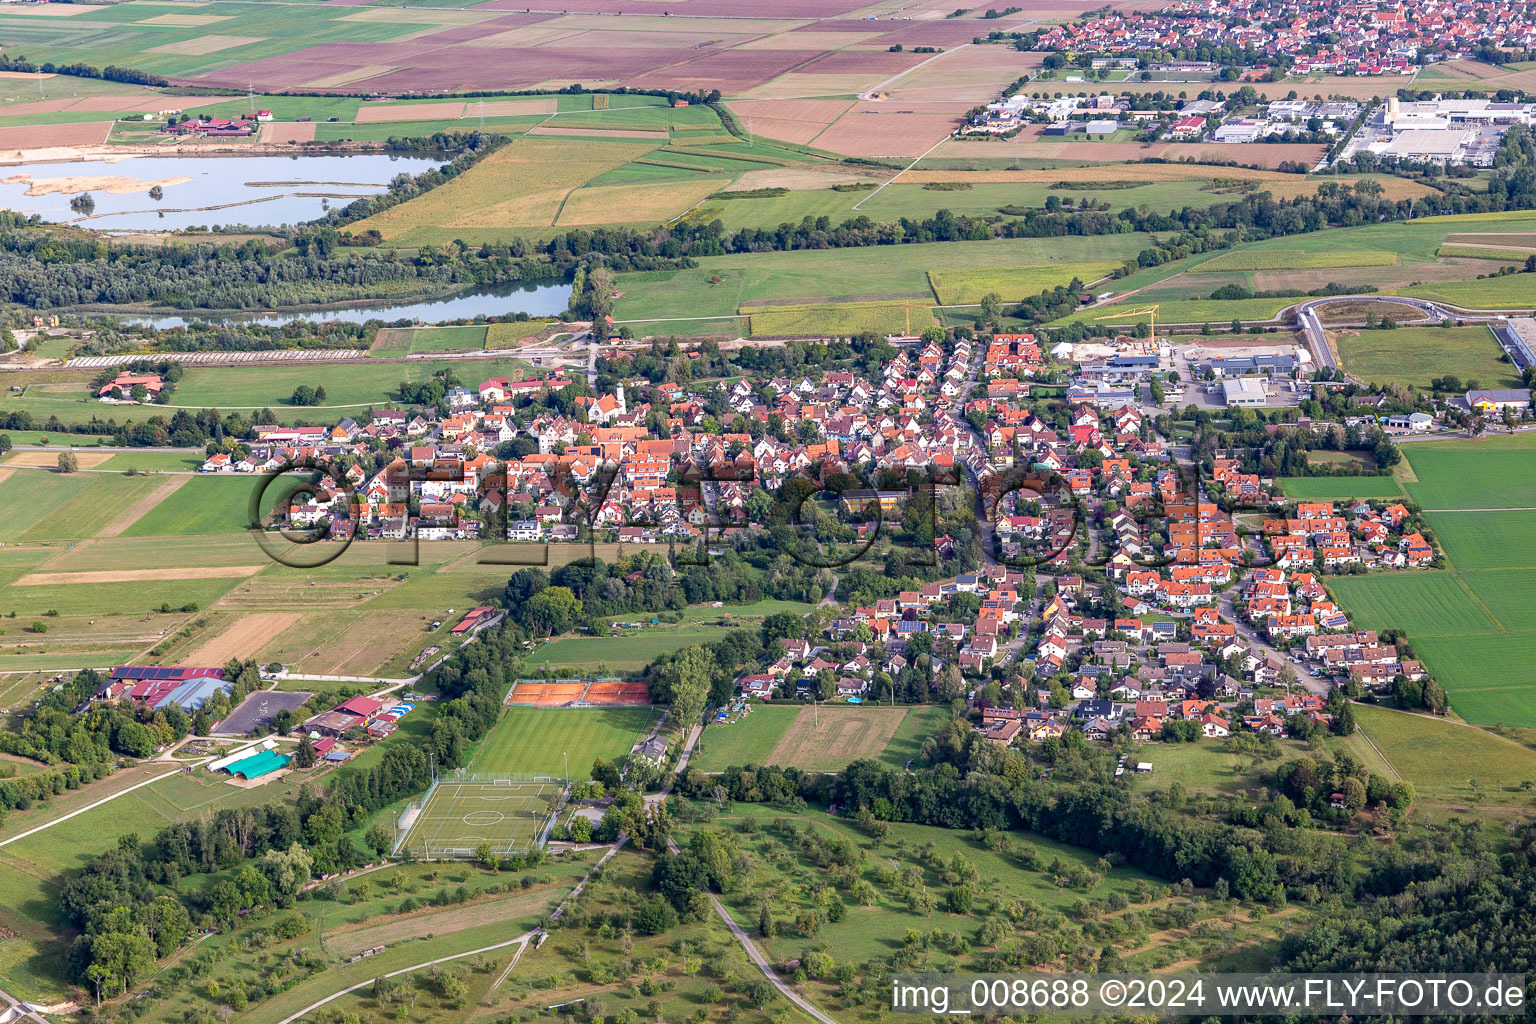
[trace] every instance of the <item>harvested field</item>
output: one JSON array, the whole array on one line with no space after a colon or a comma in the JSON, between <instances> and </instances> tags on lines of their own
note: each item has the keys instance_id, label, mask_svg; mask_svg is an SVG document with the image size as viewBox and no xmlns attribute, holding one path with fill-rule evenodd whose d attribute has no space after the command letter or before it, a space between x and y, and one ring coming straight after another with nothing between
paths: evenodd
<instances>
[{"instance_id":1,"label":"harvested field","mask_svg":"<svg viewBox=\"0 0 1536 1024\"><path fill-rule=\"evenodd\" d=\"M18 467L57 467L58 453L51 451L29 451L15 451L5 460L8 465ZM80 469L89 469L94 468L111 458L113 453L107 452L75 452Z\"/></svg>"},{"instance_id":2,"label":"harvested field","mask_svg":"<svg viewBox=\"0 0 1536 1024\"><path fill-rule=\"evenodd\" d=\"M476 45L483 46L530 47L562 40L578 34L580 30L575 28L541 25L525 25L481 37L476 40Z\"/></svg>"},{"instance_id":3,"label":"harvested field","mask_svg":"<svg viewBox=\"0 0 1536 1024\"><path fill-rule=\"evenodd\" d=\"M191 567L81 572L42 572L26 574L11 585L18 587L70 584L90 584L197 579L214 579L252 576L268 565L245 565L243 566Z\"/></svg>"},{"instance_id":4,"label":"harvested field","mask_svg":"<svg viewBox=\"0 0 1536 1024\"><path fill-rule=\"evenodd\" d=\"M887 103L902 103L916 101L957 101L969 104L992 101L1001 90L1021 76L1039 67L1045 55L1041 53L1024 53L1005 46L967 47L955 56L947 56L917 68L890 85L886 93ZM879 42L897 41L895 36L922 31L920 27L914 26L882 38Z\"/></svg>"},{"instance_id":5,"label":"harvested field","mask_svg":"<svg viewBox=\"0 0 1536 1024\"><path fill-rule=\"evenodd\" d=\"M113 121L50 125L32 125L0 127L0 159L20 158L23 150L29 150L96 145L104 143L113 126Z\"/></svg>"},{"instance_id":6,"label":"harvested field","mask_svg":"<svg viewBox=\"0 0 1536 1024\"><path fill-rule=\"evenodd\" d=\"M850 100L784 99L779 100L738 100L729 102L728 106L742 118L769 119L815 122L829 125L853 106Z\"/></svg>"},{"instance_id":7,"label":"harvested field","mask_svg":"<svg viewBox=\"0 0 1536 1024\"><path fill-rule=\"evenodd\" d=\"M649 225L670 220L681 215L719 188L721 184L713 179L687 182L661 182L645 185L581 188L571 193L555 221L555 227L588 226L639 222Z\"/></svg>"},{"instance_id":8,"label":"harvested field","mask_svg":"<svg viewBox=\"0 0 1536 1024\"><path fill-rule=\"evenodd\" d=\"M899 74L928 59L930 55L907 51L889 52L885 50L872 51L842 51L828 53L797 68L797 73L842 75L851 74L874 74L883 79Z\"/></svg>"},{"instance_id":9,"label":"harvested field","mask_svg":"<svg viewBox=\"0 0 1536 1024\"><path fill-rule=\"evenodd\" d=\"M840 766L862 758L879 759L907 713L906 709L856 708L839 708L818 713L815 709L802 709L778 743L766 763L792 765L810 770L827 767L832 759Z\"/></svg>"},{"instance_id":10,"label":"harvested field","mask_svg":"<svg viewBox=\"0 0 1536 1024\"><path fill-rule=\"evenodd\" d=\"M382 75L395 69L394 65L380 64L368 64L357 67L336 71L331 74L302 82L304 86L320 89L338 87Z\"/></svg>"},{"instance_id":11,"label":"harvested field","mask_svg":"<svg viewBox=\"0 0 1536 1024\"><path fill-rule=\"evenodd\" d=\"M356 124L369 123L428 120L455 119L461 116L465 105L463 101L402 105L382 104L359 107L355 119Z\"/></svg>"},{"instance_id":12,"label":"harvested field","mask_svg":"<svg viewBox=\"0 0 1536 1024\"><path fill-rule=\"evenodd\" d=\"M184 665L221 665L232 659L244 659L253 656L273 637L298 621L301 616L299 612L278 612L245 615L237 619L229 629L205 642L178 660Z\"/></svg>"},{"instance_id":13,"label":"harvested field","mask_svg":"<svg viewBox=\"0 0 1536 1024\"><path fill-rule=\"evenodd\" d=\"M195 28L202 28L226 20L230 20L231 15L183 14L168 13L137 22L138 25Z\"/></svg>"},{"instance_id":14,"label":"harvested field","mask_svg":"<svg viewBox=\"0 0 1536 1024\"><path fill-rule=\"evenodd\" d=\"M421 614L413 610L379 610L365 613L354 622L350 622L321 644L318 652L311 653L302 660L301 667L307 674L364 675L373 673L396 653L423 636ZM278 634L275 630L267 634L268 641ZM322 623L334 616L321 616Z\"/></svg>"},{"instance_id":15,"label":"harvested field","mask_svg":"<svg viewBox=\"0 0 1536 1024\"><path fill-rule=\"evenodd\" d=\"M355 22L405 24L424 24L442 27L479 25L500 18L497 14L482 11L445 9L440 7L424 8L396 7L371 7L337 19L342 22Z\"/></svg>"},{"instance_id":16,"label":"harvested field","mask_svg":"<svg viewBox=\"0 0 1536 1024\"><path fill-rule=\"evenodd\" d=\"M963 120L963 105L917 104L895 108L888 104L861 102L831 125L818 141L819 148L848 156L873 157L917 157L952 133Z\"/></svg>"},{"instance_id":17,"label":"harvested field","mask_svg":"<svg viewBox=\"0 0 1536 1024\"><path fill-rule=\"evenodd\" d=\"M97 538L113 538L119 536L147 513L192 479L191 475L177 475L170 478L159 486L151 493L105 525L97 533Z\"/></svg>"},{"instance_id":18,"label":"harvested field","mask_svg":"<svg viewBox=\"0 0 1536 1024\"><path fill-rule=\"evenodd\" d=\"M752 88L738 90L737 94L745 98L767 100L785 98L792 99L804 97L827 97L860 92L880 82L881 75L877 74L836 75L828 74L809 74L794 71L781 74L767 82Z\"/></svg>"},{"instance_id":19,"label":"harvested field","mask_svg":"<svg viewBox=\"0 0 1536 1024\"><path fill-rule=\"evenodd\" d=\"M1255 164L1270 168L1279 166L1283 162L1299 163L1311 168L1322 158L1328 148L1320 144L1293 144L1259 143L1239 145L1221 144L1174 143L1166 145L1161 156L1170 160L1194 159L1220 161L1235 160L1245 164Z\"/></svg>"},{"instance_id":20,"label":"harvested field","mask_svg":"<svg viewBox=\"0 0 1536 1024\"><path fill-rule=\"evenodd\" d=\"M475 228L501 232L514 228L550 227L570 193L594 177L648 153L657 146L655 142L581 141L522 138L500 149L466 173L412 201L394 207L358 223L353 230L377 229L391 241L419 230L471 237Z\"/></svg>"},{"instance_id":21,"label":"harvested field","mask_svg":"<svg viewBox=\"0 0 1536 1024\"><path fill-rule=\"evenodd\" d=\"M866 28L861 24L855 31L823 31L820 26L811 26L806 28L754 39L739 46L739 50L765 50L793 49L800 50L817 47L833 50L880 36L882 30Z\"/></svg>"},{"instance_id":22,"label":"harvested field","mask_svg":"<svg viewBox=\"0 0 1536 1024\"><path fill-rule=\"evenodd\" d=\"M316 122L295 122L285 123L269 122L261 126L259 133L260 141L273 144L303 143L313 141L316 135Z\"/></svg>"},{"instance_id":23,"label":"harvested field","mask_svg":"<svg viewBox=\"0 0 1536 1024\"><path fill-rule=\"evenodd\" d=\"M533 136L563 136L569 138L606 138L652 140L663 144L669 136L663 131L651 131L593 126L569 126L541 126L530 129L526 134Z\"/></svg>"},{"instance_id":24,"label":"harvested field","mask_svg":"<svg viewBox=\"0 0 1536 1024\"><path fill-rule=\"evenodd\" d=\"M1286 180L1296 177L1272 171L1193 165L1178 165L1127 163L1113 168L1111 174L1101 167L1071 167L1040 169L959 171L918 169L902 174L898 180L904 184L920 184L932 182L1007 183L1042 182L1091 182L1109 179L1152 183L1177 179L1204 179L1228 178L1269 182Z\"/></svg>"},{"instance_id":25,"label":"harvested field","mask_svg":"<svg viewBox=\"0 0 1536 1024\"><path fill-rule=\"evenodd\" d=\"M628 79L625 84L640 88L718 89L725 93L737 93L760 85L820 55L820 50L794 50L723 51L702 56L659 70L649 71ZM824 91L840 92L849 91L843 87Z\"/></svg>"},{"instance_id":26,"label":"harvested field","mask_svg":"<svg viewBox=\"0 0 1536 1024\"><path fill-rule=\"evenodd\" d=\"M25 15L45 17L72 17L90 11L94 12L96 8L90 5L57 4L50 3L46 4L12 5L5 11L6 15Z\"/></svg>"},{"instance_id":27,"label":"harvested field","mask_svg":"<svg viewBox=\"0 0 1536 1024\"><path fill-rule=\"evenodd\" d=\"M483 101L477 100L468 101L465 105L465 116L513 116L556 113L558 101L553 97L544 98L532 97L527 99Z\"/></svg>"},{"instance_id":28,"label":"harvested field","mask_svg":"<svg viewBox=\"0 0 1536 1024\"><path fill-rule=\"evenodd\" d=\"M841 169L836 170L813 167L795 167L791 168L771 168L749 171L737 178L731 186L733 190L747 190L765 188L786 188L794 191L827 189L838 184L865 182L873 185L877 179L867 174Z\"/></svg>"},{"instance_id":29,"label":"harvested field","mask_svg":"<svg viewBox=\"0 0 1536 1024\"><path fill-rule=\"evenodd\" d=\"M265 37L208 34L191 39L148 48L145 52L162 53L182 55L203 55L250 44L265 41Z\"/></svg>"}]
</instances>

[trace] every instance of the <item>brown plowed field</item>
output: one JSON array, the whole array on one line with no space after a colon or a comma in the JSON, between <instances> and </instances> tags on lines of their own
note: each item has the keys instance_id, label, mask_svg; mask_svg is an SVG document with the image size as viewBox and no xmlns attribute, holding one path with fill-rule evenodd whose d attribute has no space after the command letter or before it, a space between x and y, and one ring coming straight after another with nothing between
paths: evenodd
<instances>
[{"instance_id":1,"label":"brown plowed field","mask_svg":"<svg viewBox=\"0 0 1536 1024\"><path fill-rule=\"evenodd\" d=\"M113 123L109 121L70 124L0 127L0 158L18 150L94 145L104 143Z\"/></svg>"}]
</instances>

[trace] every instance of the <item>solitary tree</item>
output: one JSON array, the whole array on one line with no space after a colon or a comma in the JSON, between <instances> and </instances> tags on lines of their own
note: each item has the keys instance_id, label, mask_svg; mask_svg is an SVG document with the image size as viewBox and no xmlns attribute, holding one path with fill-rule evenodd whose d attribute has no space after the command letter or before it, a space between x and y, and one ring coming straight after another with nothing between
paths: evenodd
<instances>
[{"instance_id":1,"label":"solitary tree","mask_svg":"<svg viewBox=\"0 0 1536 1024\"><path fill-rule=\"evenodd\" d=\"M78 471L78 460L76 455L70 451L64 451L59 454L57 460L57 465L59 473L69 474Z\"/></svg>"}]
</instances>

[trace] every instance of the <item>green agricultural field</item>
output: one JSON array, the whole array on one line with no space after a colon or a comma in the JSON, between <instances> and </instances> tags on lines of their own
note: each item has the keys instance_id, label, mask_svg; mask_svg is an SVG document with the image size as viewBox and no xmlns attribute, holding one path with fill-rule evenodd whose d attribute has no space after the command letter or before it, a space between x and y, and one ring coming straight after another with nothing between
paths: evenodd
<instances>
[{"instance_id":1,"label":"green agricultural field","mask_svg":"<svg viewBox=\"0 0 1536 1024\"><path fill-rule=\"evenodd\" d=\"M1396 266L1399 260L1396 253L1385 251L1305 251L1297 249L1246 249L1225 253L1198 265L1191 273L1209 273L1227 271L1283 270L1288 269L1321 269L1363 266Z\"/></svg>"},{"instance_id":2,"label":"green agricultural field","mask_svg":"<svg viewBox=\"0 0 1536 1024\"><path fill-rule=\"evenodd\" d=\"M1452 572L1411 571L1330 578L1325 582L1348 611L1356 627L1371 629L1403 628L1415 642L1420 638L1497 632L1497 627L1486 610L1474 602Z\"/></svg>"},{"instance_id":3,"label":"green agricultural field","mask_svg":"<svg viewBox=\"0 0 1536 1024\"><path fill-rule=\"evenodd\" d=\"M657 626L638 631L617 631L617 635L606 637L576 637L560 639L539 647L528 655L527 664L531 667L550 665L576 672L590 672L605 664L611 672L636 672L659 656L692 644L710 642L721 639L722 631L715 627L673 627Z\"/></svg>"},{"instance_id":4,"label":"green agricultural field","mask_svg":"<svg viewBox=\"0 0 1536 1024\"><path fill-rule=\"evenodd\" d=\"M1536 466L1536 438L1523 434L1491 437L1475 442L1436 442L1403 446L1413 477L1405 484L1411 498L1430 510L1427 521L1451 567L1448 571L1388 573L1330 579L1328 585L1360 628L1403 628L1425 666L1449 692L1453 709L1469 722L1536 726L1536 556L1530 555L1529 535L1535 513L1519 511L1533 506L1532 466Z\"/></svg>"},{"instance_id":5,"label":"green agricultural field","mask_svg":"<svg viewBox=\"0 0 1536 1024\"><path fill-rule=\"evenodd\" d=\"M1285 496L1298 501L1341 501L1357 498L1400 498L1404 496L1401 487L1393 476L1367 476L1325 477L1302 477L1282 478L1278 481Z\"/></svg>"},{"instance_id":6,"label":"green agricultural field","mask_svg":"<svg viewBox=\"0 0 1536 1024\"><path fill-rule=\"evenodd\" d=\"M1487 246L1479 246L1460 244L1446 244L1437 249L1437 255L1445 257L1479 259L1511 264L1523 264L1528 256L1536 255L1533 251Z\"/></svg>"},{"instance_id":7,"label":"green agricultural field","mask_svg":"<svg viewBox=\"0 0 1536 1024\"><path fill-rule=\"evenodd\" d=\"M515 347L521 341L551 326L551 320L529 320L504 322L489 325L485 337L484 347L489 350Z\"/></svg>"},{"instance_id":8,"label":"green agricultural field","mask_svg":"<svg viewBox=\"0 0 1536 1024\"><path fill-rule=\"evenodd\" d=\"M91 537L105 525L130 509L164 483L165 479L148 476L124 476L100 473L61 475L39 474L53 481L71 480L82 475L89 483L86 487L63 500L56 496L44 507L47 514L23 535L24 542L38 542Z\"/></svg>"},{"instance_id":9,"label":"green agricultural field","mask_svg":"<svg viewBox=\"0 0 1536 1024\"><path fill-rule=\"evenodd\" d=\"M870 333L886 335L920 332L934 323L932 312L925 303L899 302L875 302L871 303L837 303L785 306L744 307L741 312L748 317L751 337L813 336L830 334L839 335Z\"/></svg>"},{"instance_id":10,"label":"green agricultural field","mask_svg":"<svg viewBox=\"0 0 1536 1024\"><path fill-rule=\"evenodd\" d=\"M479 746L468 768L475 773L513 772L562 775L567 754L572 779L586 778L595 759L622 760L646 733L657 714L648 708L539 708L511 706L504 710L501 719Z\"/></svg>"},{"instance_id":11,"label":"green agricultural field","mask_svg":"<svg viewBox=\"0 0 1536 1024\"><path fill-rule=\"evenodd\" d=\"M1216 327L1228 326L1233 319L1244 321L1275 319L1284 308L1297 304L1296 298L1267 299L1175 301L1158 303L1157 320L1158 324L1210 324ZM1127 316L1122 322L1113 318L1118 311L1145 308L1134 295L1126 305L1092 306L1051 322L1050 326L1064 326L1072 324L1098 322L1100 326L1125 326L1148 323L1146 314Z\"/></svg>"},{"instance_id":12,"label":"green agricultural field","mask_svg":"<svg viewBox=\"0 0 1536 1024\"><path fill-rule=\"evenodd\" d=\"M1120 262L1083 262L984 269L980 270L964 269L930 271L928 275L935 297L942 305L966 305L979 303L986 294L995 293L1005 302L1016 302L1036 295L1045 290L1068 284L1075 277L1086 285L1104 277L1120 267Z\"/></svg>"},{"instance_id":13,"label":"green agricultural field","mask_svg":"<svg viewBox=\"0 0 1536 1024\"><path fill-rule=\"evenodd\" d=\"M483 325L390 329L381 330L369 352L373 356L383 358L398 357L421 352L446 352L479 350L486 347L487 327Z\"/></svg>"},{"instance_id":14,"label":"green agricultural field","mask_svg":"<svg viewBox=\"0 0 1536 1024\"><path fill-rule=\"evenodd\" d=\"M1373 384L1393 384L1429 390L1431 379L1453 374L1464 381L1475 380L1484 388L1519 387L1518 371L1507 359L1489 328L1480 326L1463 328L1403 327L1390 330L1346 331L1334 332L1344 369Z\"/></svg>"},{"instance_id":15,"label":"green agricultural field","mask_svg":"<svg viewBox=\"0 0 1536 1024\"><path fill-rule=\"evenodd\" d=\"M1489 437L1475 442L1454 441L1404 445L1403 452L1418 480L1405 484L1411 497L1427 510L1461 508L1536 508L1536 435L1519 434Z\"/></svg>"},{"instance_id":16,"label":"green agricultural field","mask_svg":"<svg viewBox=\"0 0 1536 1024\"><path fill-rule=\"evenodd\" d=\"M1536 567L1536 551L1528 542L1536 533L1536 511L1505 511L1483 512L1450 511L1427 513L1426 519L1438 544L1446 551L1448 559L1457 570L1504 569Z\"/></svg>"},{"instance_id":17,"label":"green agricultural field","mask_svg":"<svg viewBox=\"0 0 1536 1024\"><path fill-rule=\"evenodd\" d=\"M260 484L259 477L201 476L191 480L127 528L123 535L129 537L229 533L243 531L250 525L249 504L251 495ZM263 494L265 506L270 508L282 485L274 482Z\"/></svg>"},{"instance_id":18,"label":"green agricultural field","mask_svg":"<svg viewBox=\"0 0 1536 1024\"><path fill-rule=\"evenodd\" d=\"M45 470L13 468L0 482L0 507L6 510L0 518L0 542L13 543L50 516L63 505L90 488L96 481L97 474L58 474Z\"/></svg>"},{"instance_id":19,"label":"green agricultural field","mask_svg":"<svg viewBox=\"0 0 1536 1024\"><path fill-rule=\"evenodd\" d=\"M620 291L615 318L625 320L734 315L745 302L769 300L913 300L932 303L928 271L955 268L978 270L1001 267L1133 258L1149 241L1144 233L1106 236L952 242L706 257L698 260L699 267L685 270L627 273L616 275L616 289Z\"/></svg>"},{"instance_id":20,"label":"green agricultural field","mask_svg":"<svg viewBox=\"0 0 1536 1024\"><path fill-rule=\"evenodd\" d=\"M1529 311L1536 308L1536 276L1519 273L1477 280L1431 283L1403 289L1402 294L1444 302L1466 309L1483 309Z\"/></svg>"},{"instance_id":21,"label":"green agricultural field","mask_svg":"<svg viewBox=\"0 0 1536 1024\"><path fill-rule=\"evenodd\" d=\"M306 366L192 368L186 372L175 393L175 404L200 408L213 406L222 410L288 407L314 423L332 423L337 417L322 410L342 406L357 408L399 401L398 386L402 380L424 381L440 370L451 370L463 378L473 375L476 382L489 376L520 376L528 370L528 364L515 360L477 361L468 366L462 362L423 360L406 364L389 363L371 364L365 361ZM325 407L292 407L289 400L299 385L324 386L327 392ZM466 329L480 332L483 340L484 327Z\"/></svg>"}]
</instances>

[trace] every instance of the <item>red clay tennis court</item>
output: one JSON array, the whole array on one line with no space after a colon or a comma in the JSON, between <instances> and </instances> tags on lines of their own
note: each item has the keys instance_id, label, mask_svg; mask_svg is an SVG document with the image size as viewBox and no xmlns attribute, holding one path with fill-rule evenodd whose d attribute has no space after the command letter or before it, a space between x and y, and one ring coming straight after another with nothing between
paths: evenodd
<instances>
[{"instance_id":1,"label":"red clay tennis court","mask_svg":"<svg viewBox=\"0 0 1536 1024\"><path fill-rule=\"evenodd\" d=\"M588 687L585 699L587 703L609 705L642 706L651 704L649 690L642 681L620 681L618 682L594 682Z\"/></svg>"},{"instance_id":2,"label":"red clay tennis court","mask_svg":"<svg viewBox=\"0 0 1536 1024\"><path fill-rule=\"evenodd\" d=\"M539 706L560 706L580 699L586 687L585 683L562 684L550 683L532 683L518 682L508 696L506 704L529 704Z\"/></svg>"}]
</instances>

